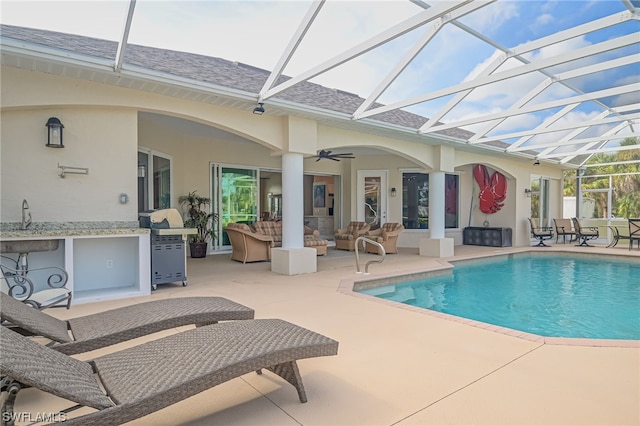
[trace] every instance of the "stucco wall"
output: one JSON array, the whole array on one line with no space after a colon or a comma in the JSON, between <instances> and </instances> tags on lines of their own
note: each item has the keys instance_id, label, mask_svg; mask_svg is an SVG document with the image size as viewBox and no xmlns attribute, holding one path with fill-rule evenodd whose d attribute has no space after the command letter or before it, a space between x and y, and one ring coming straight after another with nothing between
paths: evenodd
<instances>
[{"instance_id":1,"label":"stucco wall","mask_svg":"<svg viewBox=\"0 0 640 426\"><path fill-rule=\"evenodd\" d=\"M2 194L0 217L3 222L20 222L22 199L28 200L33 222L96 221L137 221L136 185L137 115L134 110L102 108L57 107L32 110L2 110L0 117L2 123L1 134L1 163L2 177L0 187ZM63 135L65 148L50 148L45 146L47 136L45 124L51 116L59 117L65 127ZM86 175L68 174L62 179L57 165L88 168L90 172ZM121 204L118 197L122 193L127 193L130 199L129 204Z\"/></svg>"},{"instance_id":2,"label":"stucco wall","mask_svg":"<svg viewBox=\"0 0 640 426\"><path fill-rule=\"evenodd\" d=\"M358 155L356 159L338 162L307 159L304 163L305 173L341 175L343 192L337 193L343 214L335 219L342 225L356 217L357 170L388 170L388 187L402 188L402 169L430 171L443 161L460 175L460 227L482 224L485 218L469 205L478 194L471 167L478 162L500 171L509 178L506 207L488 219L491 226L513 226L516 245L529 245L529 232L526 219L530 214L530 200L524 194L524 188L529 187L532 173L552 178L551 217L561 217L560 170L531 165L531 161L449 149L439 154L431 145L394 139L295 121L293 133L288 117L256 116L248 112L73 79L3 67L1 76L2 114L1 184L2 198L0 217L4 222L19 222L22 198L29 200L35 221L137 221L137 203L119 204L119 193L127 193L132 201L136 199L136 162L138 146L156 150L173 157L173 175L174 205L180 195L195 189L202 194L210 194L210 162L281 169L281 151L289 145L301 152L314 152L320 149L378 148L387 151L388 155ZM246 139L240 142L237 137L227 140L210 135L192 134L177 128L146 120L139 111L175 116L227 130ZM57 150L45 147L45 123L50 116L58 116L65 125L65 148ZM58 178L57 164L89 168L89 175ZM401 197L389 198L388 221L401 221ZM300 139L291 144L286 141L289 133ZM307 137L309 129L317 129L317 138Z\"/></svg>"},{"instance_id":3,"label":"stucco wall","mask_svg":"<svg viewBox=\"0 0 640 426\"><path fill-rule=\"evenodd\" d=\"M281 168L280 156L271 156L271 151L262 145L247 141L232 141L181 132L153 121L145 120L143 116L139 121L139 146L158 151L171 156L173 160L173 186L174 192L173 203L176 207L178 197L194 190L205 197L211 195L210 164L217 163L253 167Z\"/></svg>"}]
</instances>

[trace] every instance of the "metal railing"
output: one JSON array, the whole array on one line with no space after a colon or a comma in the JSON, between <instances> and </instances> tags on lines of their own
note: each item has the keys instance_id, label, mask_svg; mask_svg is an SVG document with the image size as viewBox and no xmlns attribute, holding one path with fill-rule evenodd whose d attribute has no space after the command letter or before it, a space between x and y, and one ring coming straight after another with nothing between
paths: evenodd
<instances>
[{"instance_id":1,"label":"metal railing","mask_svg":"<svg viewBox=\"0 0 640 426\"><path fill-rule=\"evenodd\" d=\"M386 251L384 247L380 242L374 241L369 238L364 236L361 236L355 239L355 252L357 273L361 273L360 267L359 250L360 243L361 241L372 244L377 246L381 249L382 253L381 257L379 259L373 260L368 261L365 265L365 269L364 273L368 275L368 268L371 263L382 263L386 256Z\"/></svg>"}]
</instances>

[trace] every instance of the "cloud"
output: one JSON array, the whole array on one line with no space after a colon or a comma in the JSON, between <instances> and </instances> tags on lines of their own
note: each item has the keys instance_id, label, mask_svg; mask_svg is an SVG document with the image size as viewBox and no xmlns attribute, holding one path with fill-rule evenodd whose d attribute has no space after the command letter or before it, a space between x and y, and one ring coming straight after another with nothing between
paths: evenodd
<instances>
[{"instance_id":1,"label":"cloud","mask_svg":"<svg viewBox=\"0 0 640 426\"><path fill-rule=\"evenodd\" d=\"M549 14L542 14L535 19L532 25L530 25L530 29L532 33L536 34L540 33L542 28L547 27L551 23L553 23L555 19L554 19L553 15Z\"/></svg>"},{"instance_id":2,"label":"cloud","mask_svg":"<svg viewBox=\"0 0 640 426\"><path fill-rule=\"evenodd\" d=\"M520 6L517 1L498 1L482 8L475 12L466 16L461 20L467 25L483 33L487 34L494 33L506 23L520 17Z\"/></svg>"}]
</instances>

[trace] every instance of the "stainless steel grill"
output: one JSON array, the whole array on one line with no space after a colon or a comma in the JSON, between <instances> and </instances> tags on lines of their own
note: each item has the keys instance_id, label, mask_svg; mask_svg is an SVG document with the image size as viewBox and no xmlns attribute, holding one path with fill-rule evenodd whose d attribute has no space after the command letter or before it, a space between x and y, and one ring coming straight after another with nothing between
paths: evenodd
<instances>
[{"instance_id":1,"label":"stainless steel grill","mask_svg":"<svg viewBox=\"0 0 640 426\"><path fill-rule=\"evenodd\" d=\"M150 249L151 266L150 277L152 289L156 290L159 284L182 282L183 287L187 285L186 266L185 235L197 232L191 228L185 228L179 212L175 209L164 209L144 212L139 214L140 227L151 228Z\"/></svg>"}]
</instances>

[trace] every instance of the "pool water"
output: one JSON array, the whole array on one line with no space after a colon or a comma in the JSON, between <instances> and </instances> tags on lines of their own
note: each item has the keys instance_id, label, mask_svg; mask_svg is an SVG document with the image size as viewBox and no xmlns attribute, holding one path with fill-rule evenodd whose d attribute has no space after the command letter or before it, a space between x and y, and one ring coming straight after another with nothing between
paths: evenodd
<instances>
[{"instance_id":1,"label":"pool water","mask_svg":"<svg viewBox=\"0 0 640 426\"><path fill-rule=\"evenodd\" d=\"M504 327L550 337L561 337L640 340L640 263L636 260L615 260L611 258L569 257L557 254L553 256L527 255L463 264L454 267L452 274L366 289L358 292L390 300Z\"/></svg>"}]
</instances>

